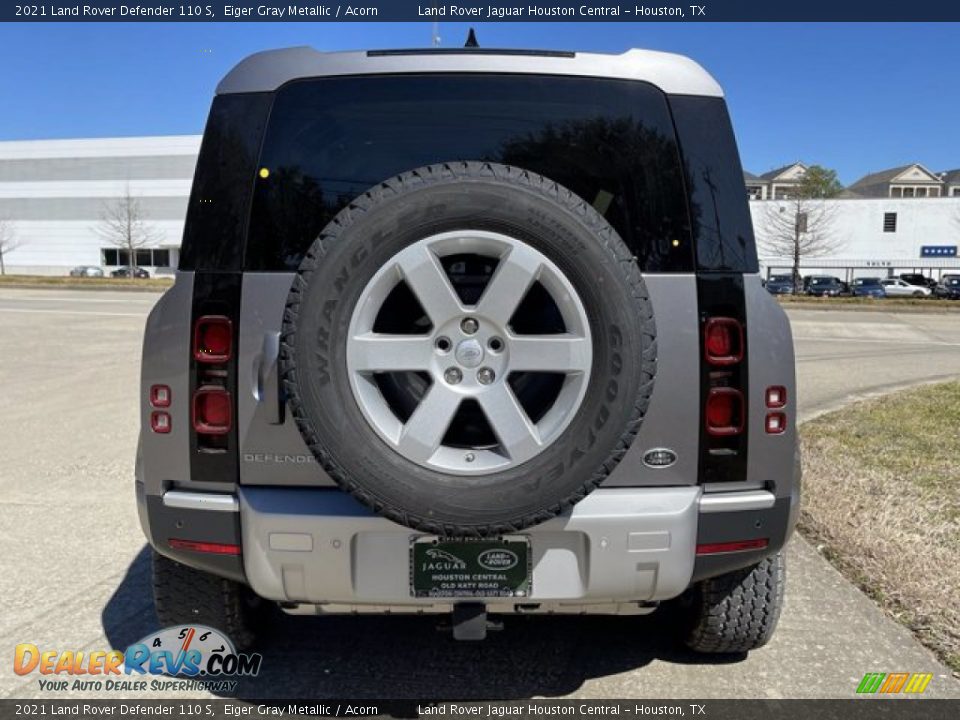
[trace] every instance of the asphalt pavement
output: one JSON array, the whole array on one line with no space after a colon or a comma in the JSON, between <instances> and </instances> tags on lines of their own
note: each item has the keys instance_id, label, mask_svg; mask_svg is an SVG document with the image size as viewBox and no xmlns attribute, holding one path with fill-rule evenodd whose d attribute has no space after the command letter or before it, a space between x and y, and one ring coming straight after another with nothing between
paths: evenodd
<instances>
[{"instance_id":1,"label":"asphalt pavement","mask_svg":"<svg viewBox=\"0 0 960 720\"><path fill-rule=\"evenodd\" d=\"M0 582L0 650L9 660L0 664L0 697L44 697L35 676L15 676L9 663L16 643L31 642L45 649L72 650L122 649L156 628L149 583L149 557L135 514L132 475L138 425L137 402L140 349L144 320L157 294L1 289L0 294ZM261 650L265 657L261 675L240 685L240 697L283 697L498 699L575 696L587 698L850 697L865 672L934 672L926 696L960 698L960 682L906 631L835 571L807 542L795 536L788 546L787 604L772 644L747 656L711 658L688 653L677 644L665 617L507 617L504 629L480 644L458 643L435 630L436 618L396 617L276 617ZM910 384L960 377L960 314L938 314L790 309L797 349L800 413L804 419L856 399Z\"/></svg>"}]
</instances>

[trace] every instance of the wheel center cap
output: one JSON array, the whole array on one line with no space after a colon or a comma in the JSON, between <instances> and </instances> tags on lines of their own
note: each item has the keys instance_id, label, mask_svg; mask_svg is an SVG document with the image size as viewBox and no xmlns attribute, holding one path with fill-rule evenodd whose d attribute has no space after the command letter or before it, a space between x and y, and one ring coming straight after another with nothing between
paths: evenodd
<instances>
[{"instance_id":1,"label":"wheel center cap","mask_svg":"<svg viewBox=\"0 0 960 720\"><path fill-rule=\"evenodd\" d=\"M469 368L475 368L479 366L483 360L484 356L484 351L482 346L478 340L474 339L467 339L460 342L457 346L455 352L456 359L460 365Z\"/></svg>"}]
</instances>

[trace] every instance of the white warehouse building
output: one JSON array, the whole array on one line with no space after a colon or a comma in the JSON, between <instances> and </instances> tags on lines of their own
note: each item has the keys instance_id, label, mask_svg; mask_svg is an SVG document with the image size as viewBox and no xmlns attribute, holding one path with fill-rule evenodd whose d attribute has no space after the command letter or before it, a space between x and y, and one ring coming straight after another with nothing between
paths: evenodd
<instances>
[{"instance_id":1,"label":"white warehouse building","mask_svg":"<svg viewBox=\"0 0 960 720\"><path fill-rule=\"evenodd\" d=\"M918 272L938 280L943 273L960 271L958 248L960 244L960 197L919 199L891 198L843 198L820 201L829 220L829 255L801 258L801 273L833 275L843 280L859 277L884 277L902 272ZM771 224L768 216L772 213L796 213L797 205L789 200L753 200L750 204L762 271L766 274L788 274L793 262L788 258L774 256L765 252L765 236Z\"/></svg>"},{"instance_id":2,"label":"white warehouse building","mask_svg":"<svg viewBox=\"0 0 960 720\"><path fill-rule=\"evenodd\" d=\"M190 189L202 136L179 136L83 139L0 142L0 220L9 232L3 257L7 273L65 275L75 266L98 266L108 271L131 263L126 251L104 237L101 218L105 211L128 195L135 198L150 229L150 243L136 251L135 264L155 274L172 273L176 267ZM829 255L802 260L803 274L823 272L843 278L920 271L935 278L944 272L960 270L960 170L935 174L916 164L867 176L851 186L836 199L825 201L832 209L831 233L834 247ZM764 273L781 272L789 266L788 259L766 256L763 247L765 217L772 212L796 212L789 195L807 168L800 162L758 176L744 173Z\"/></svg>"},{"instance_id":3,"label":"white warehouse building","mask_svg":"<svg viewBox=\"0 0 960 720\"><path fill-rule=\"evenodd\" d=\"M4 265L9 273L63 275L76 265L99 266L106 269L129 264L127 253L103 235L101 219L105 211L128 195L136 199L143 218L150 228L150 243L136 250L136 264L154 273L172 272L177 264L188 198L200 145L201 135L181 136L23 141L0 142L0 219L8 229L10 251L4 254Z\"/></svg>"}]
</instances>

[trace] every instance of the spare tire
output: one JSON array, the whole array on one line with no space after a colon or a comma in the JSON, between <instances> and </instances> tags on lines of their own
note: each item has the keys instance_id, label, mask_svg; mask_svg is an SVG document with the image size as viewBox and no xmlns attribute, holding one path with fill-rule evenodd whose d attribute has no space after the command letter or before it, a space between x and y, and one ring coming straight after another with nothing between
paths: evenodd
<instances>
[{"instance_id":1,"label":"spare tire","mask_svg":"<svg viewBox=\"0 0 960 720\"><path fill-rule=\"evenodd\" d=\"M594 209L559 184L519 168L487 163L461 162L419 168L388 180L355 199L331 221L305 255L290 290L283 318L281 377L300 432L319 463L342 488L381 515L414 529L445 536L490 536L520 530L563 513L602 482L622 458L637 433L653 388L656 351L652 308L636 261L616 232Z\"/></svg>"}]
</instances>

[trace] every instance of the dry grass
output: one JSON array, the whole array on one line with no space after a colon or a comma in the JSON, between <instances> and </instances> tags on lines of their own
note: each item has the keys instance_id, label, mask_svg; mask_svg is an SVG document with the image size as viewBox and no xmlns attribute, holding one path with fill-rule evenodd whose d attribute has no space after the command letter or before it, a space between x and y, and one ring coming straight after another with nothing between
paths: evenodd
<instances>
[{"instance_id":1,"label":"dry grass","mask_svg":"<svg viewBox=\"0 0 960 720\"><path fill-rule=\"evenodd\" d=\"M846 574L956 671L960 671L960 419L960 381L915 389L852 406L809 422L803 428L804 493L800 529Z\"/></svg>"},{"instance_id":2,"label":"dry grass","mask_svg":"<svg viewBox=\"0 0 960 720\"><path fill-rule=\"evenodd\" d=\"M161 291L170 287L173 283L173 279L168 277L139 279L105 277L101 278L88 278L61 276L2 275L0 279L0 287L31 288L97 289L109 289Z\"/></svg>"}]
</instances>

